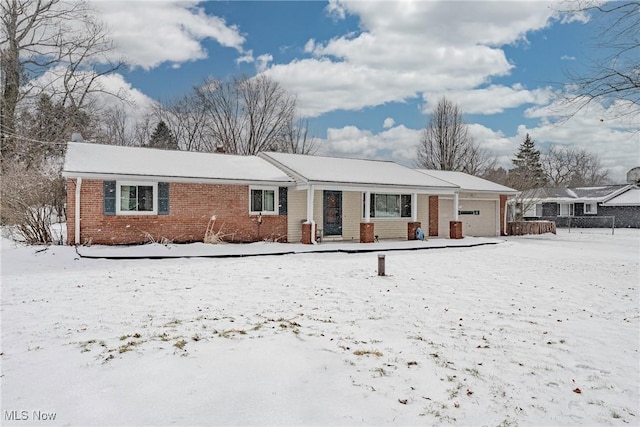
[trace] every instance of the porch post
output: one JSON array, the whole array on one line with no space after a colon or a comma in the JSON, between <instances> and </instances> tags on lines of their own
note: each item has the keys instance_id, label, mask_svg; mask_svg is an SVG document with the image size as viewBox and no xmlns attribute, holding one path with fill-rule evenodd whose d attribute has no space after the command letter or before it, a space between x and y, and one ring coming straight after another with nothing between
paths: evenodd
<instances>
[{"instance_id":1,"label":"porch post","mask_svg":"<svg viewBox=\"0 0 640 427\"><path fill-rule=\"evenodd\" d=\"M367 192L364 192L365 201L364 206L364 222L369 224L370 220L370 211L371 205L370 203L371 199L371 195L370 191L365 191Z\"/></svg>"},{"instance_id":2,"label":"porch post","mask_svg":"<svg viewBox=\"0 0 640 427\"><path fill-rule=\"evenodd\" d=\"M462 224L459 220L458 214L459 208L459 195L456 191L454 194L454 200L453 207L454 211L453 214L453 219L450 223L450 239L462 239Z\"/></svg>"},{"instance_id":3,"label":"porch post","mask_svg":"<svg viewBox=\"0 0 640 427\"><path fill-rule=\"evenodd\" d=\"M369 191L364 192L365 196L365 209L363 222L360 223L360 243L374 243L374 223L371 223L370 210L371 206L370 202L371 198L371 193Z\"/></svg>"},{"instance_id":4,"label":"porch post","mask_svg":"<svg viewBox=\"0 0 640 427\"><path fill-rule=\"evenodd\" d=\"M459 220L458 216L459 208L459 195L456 191L456 193L454 193L453 214L453 219L454 221L458 221Z\"/></svg>"},{"instance_id":5,"label":"porch post","mask_svg":"<svg viewBox=\"0 0 640 427\"><path fill-rule=\"evenodd\" d=\"M411 198L411 212L412 222L417 222L418 220L418 208L418 194L416 193L412 193Z\"/></svg>"},{"instance_id":6,"label":"porch post","mask_svg":"<svg viewBox=\"0 0 640 427\"><path fill-rule=\"evenodd\" d=\"M315 238L316 230L315 223L313 219L314 203L314 189L312 185L309 185L307 192L307 218L306 222L302 224L302 244L315 244L316 242Z\"/></svg>"},{"instance_id":7,"label":"porch post","mask_svg":"<svg viewBox=\"0 0 640 427\"><path fill-rule=\"evenodd\" d=\"M314 200L314 190L313 186L312 187L311 184L307 190L307 221L311 223L313 223Z\"/></svg>"}]
</instances>

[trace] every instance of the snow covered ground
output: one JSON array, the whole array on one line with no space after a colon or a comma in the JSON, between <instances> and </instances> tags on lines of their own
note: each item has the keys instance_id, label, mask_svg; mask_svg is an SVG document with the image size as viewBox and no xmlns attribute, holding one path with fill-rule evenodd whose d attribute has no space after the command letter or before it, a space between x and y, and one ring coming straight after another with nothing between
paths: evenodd
<instances>
[{"instance_id":1,"label":"snow covered ground","mask_svg":"<svg viewBox=\"0 0 640 427\"><path fill-rule=\"evenodd\" d=\"M386 253L386 277L377 277L377 254L313 253L239 258L131 259L81 259L70 247L33 248L2 241L1 349L2 425L577 425L640 425L640 314L640 230L606 230L559 230L558 235L514 237L495 245Z\"/></svg>"}]
</instances>

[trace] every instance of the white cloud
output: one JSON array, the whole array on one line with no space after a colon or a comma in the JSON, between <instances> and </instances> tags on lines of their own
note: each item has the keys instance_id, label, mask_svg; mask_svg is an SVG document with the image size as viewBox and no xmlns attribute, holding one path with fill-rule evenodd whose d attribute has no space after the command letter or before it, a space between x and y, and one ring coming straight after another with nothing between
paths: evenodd
<instances>
[{"instance_id":1,"label":"white cloud","mask_svg":"<svg viewBox=\"0 0 640 427\"><path fill-rule=\"evenodd\" d=\"M387 129L393 127L394 123L395 125L395 121L393 118L389 117L386 117L383 123L383 128Z\"/></svg>"},{"instance_id":2,"label":"white cloud","mask_svg":"<svg viewBox=\"0 0 640 427\"><path fill-rule=\"evenodd\" d=\"M236 58L235 62L238 64L243 63L250 63L254 62L253 51L251 50L246 50L242 55L237 58Z\"/></svg>"},{"instance_id":3,"label":"white cloud","mask_svg":"<svg viewBox=\"0 0 640 427\"><path fill-rule=\"evenodd\" d=\"M347 34L323 42L311 38L305 45L305 53L313 52L314 58L298 59L286 64L274 64L264 72L299 96L299 104L306 115L315 116L338 109L357 110L390 102L401 102L428 92L453 91L465 92L486 84L494 77L508 75L513 67L500 46L525 40L527 33L544 28L558 18L549 3L533 2L465 2L463 7L455 7L446 2L414 1L382 2L372 1L331 1L326 11L342 18L348 14L359 17L361 32L352 34ZM521 105L528 98L538 102L540 93L511 89L509 104L501 105L498 99L492 101L494 111L500 111L513 105Z\"/></svg>"},{"instance_id":4,"label":"white cloud","mask_svg":"<svg viewBox=\"0 0 640 427\"><path fill-rule=\"evenodd\" d=\"M98 84L105 92L119 94L123 99L127 99L128 103L123 103L118 98L102 93L98 93L93 96L100 108L121 107L126 111L127 117L131 118L135 121L143 117L151 108L155 102L142 92L134 88L119 74L112 74L104 76L100 76L98 80Z\"/></svg>"},{"instance_id":5,"label":"white cloud","mask_svg":"<svg viewBox=\"0 0 640 427\"><path fill-rule=\"evenodd\" d=\"M640 165L640 136L636 119L640 113L640 109L632 104L623 102L617 102L605 108L597 102L593 102L577 112L561 100L557 100L550 104L542 107L532 107L525 112L527 117L540 119L536 126L528 127L522 124L518 128L518 137L522 139L527 132L534 140L544 147L554 144L585 149L599 156L603 166L611 170L611 176L615 181L624 182L624 177L627 171L633 167ZM569 113L573 113L570 117L566 118Z\"/></svg>"},{"instance_id":6,"label":"white cloud","mask_svg":"<svg viewBox=\"0 0 640 427\"><path fill-rule=\"evenodd\" d=\"M408 166L413 166L415 162L417 145L420 137L420 131L407 128L401 125L376 134L367 130L363 130L353 126L346 126L339 129L331 128L327 130L327 138L319 141L319 154L343 157L392 160Z\"/></svg>"},{"instance_id":7,"label":"white cloud","mask_svg":"<svg viewBox=\"0 0 640 427\"><path fill-rule=\"evenodd\" d=\"M98 18L105 22L111 30L111 36L121 54L133 65L148 69L153 68L164 62L173 62L178 63L206 58L208 52L201 46L201 41L208 38L213 39L223 46L235 49L242 54L242 47L245 39L236 26L228 25L223 19L216 16L207 15L203 9L196 6L198 2L188 1L178 2L156 1L110 1L96 2L90 3L98 11Z\"/></svg>"},{"instance_id":8,"label":"white cloud","mask_svg":"<svg viewBox=\"0 0 640 427\"><path fill-rule=\"evenodd\" d=\"M341 5L339 0L329 0L329 4L327 5L325 9L328 14L333 17L334 20L341 20L345 19L346 13L345 8Z\"/></svg>"},{"instance_id":9,"label":"white cloud","mask_svg":"<svg viewBox=\"0 0 640 427\"><path fill-rule=\"evenodd\" d=\"M576 57L574 56L566 55L562 55L560 59L562 60L575 61L576 59Z\"/></svg>"},{"instance_id":10,"label":"white cloud","mask_svg":"<svg viewBox=\"0 0 640 427\"><path fill-rule=\"evenodd\" d=\"M259 73L264 71L267 69L268 65L272 60L273 62L273 56L270 54L264 54L257 57L257 62L256 66L257 70Z\"/></svg>"},{"instance_id":11,"label":"white cloud","mask_svg":"<svg viewBox=\"0 0 640 427\"><path fill-rule=\"evenodd\" d=\"M304 52L307 53L311 53L314 51L315 47L315 40L313 39L309 39L305 44L304 48Z\"/></svg>"},{"instance_id":12,"label":"white cloud","mask_svg":"<svg viewBox=\"0 0 640 427\"><path fill-rule=\"evenodd\" d=\"M469 90L449 91L445 93L441 92L430 92L422 94L424 99L423 110L424 114L429 113L433 105L443 96L459 105L464 114L496 114L501 113L510 108L516 108L527 104L540 105L544 105L550 102L554 95L553 91L549 88L543 88L531 90L524 89L519 83L510 87L495 85L491 85L485 88Z\"/></svg>"}]
</instances>

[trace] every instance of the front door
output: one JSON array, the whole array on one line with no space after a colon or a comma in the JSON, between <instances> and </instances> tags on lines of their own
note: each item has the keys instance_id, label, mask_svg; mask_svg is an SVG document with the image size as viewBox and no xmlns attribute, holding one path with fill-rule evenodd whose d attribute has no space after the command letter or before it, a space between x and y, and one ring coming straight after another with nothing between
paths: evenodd
<instances>
[{"instance_id":1,"label":"front door","mask_svg":"<svg viewBox=\"0 0 640 427\"><path fill-rule=\"evenodd\" d=\"M342 236L342 191L333 191L325 190L323 198L323 234L326 236Z\"/></svg>"}]
</instances>

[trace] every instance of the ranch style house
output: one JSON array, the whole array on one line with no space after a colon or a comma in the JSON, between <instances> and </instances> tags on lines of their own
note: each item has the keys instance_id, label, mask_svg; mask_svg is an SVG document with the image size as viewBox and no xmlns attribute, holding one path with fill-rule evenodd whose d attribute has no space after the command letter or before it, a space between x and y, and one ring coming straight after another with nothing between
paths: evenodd
<instances>
[{"instance_id":1,"label":"ranch style house","mask_svg":"<svg viewBox=\"0 0 640 427\"><path fill-rule=\"evenodd\" d=\"M216 233L223 241L238 242L272 241L314 243L329 240L372 242L378 239L416 239L416 229L421 228L426 237L459 238L466 236L497 236L506 234L506 199L517 192L513 189L463 173L412 169L390 161L364 160L267 152L254 156L193 152L107 145L69 141L63 171L67 187L67 244L139 244L154 241L190 242L203 241L207 232Z\"/></svg>"}]
</instances>

